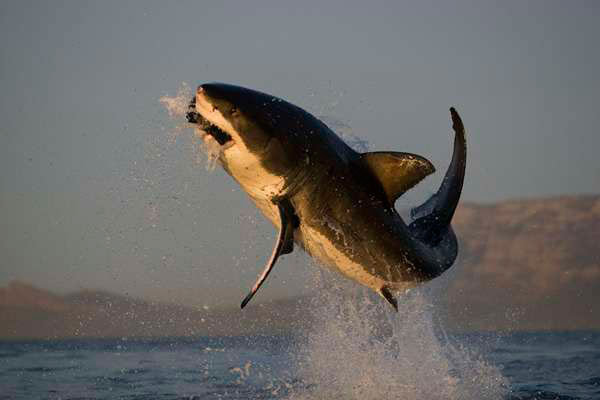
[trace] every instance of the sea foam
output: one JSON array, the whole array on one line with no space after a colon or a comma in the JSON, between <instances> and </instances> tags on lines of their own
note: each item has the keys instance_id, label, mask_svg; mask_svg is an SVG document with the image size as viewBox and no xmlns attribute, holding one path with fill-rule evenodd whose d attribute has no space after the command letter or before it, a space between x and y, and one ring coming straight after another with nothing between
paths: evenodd
<instances>
[{"instance_id":1,"label":"sea foam","mask_svg":"<svg viewBox=\"0 0 600 400\"><path fill-rule=\"evenodd\" d=\"M315 284L318 291L311 304L311 320L304 322L303 332L297 333L302 337L294 355L298 379L303 383L289 394L291 400L335 399L502 399L507 393L508 383L499 370L466 345L449 339L443 328L434 322L432 306L423 290L415 289L399 298L399 312L395 313L386 302L369 291L329 271L315 269Z\"/></svg>"}]
</instances>

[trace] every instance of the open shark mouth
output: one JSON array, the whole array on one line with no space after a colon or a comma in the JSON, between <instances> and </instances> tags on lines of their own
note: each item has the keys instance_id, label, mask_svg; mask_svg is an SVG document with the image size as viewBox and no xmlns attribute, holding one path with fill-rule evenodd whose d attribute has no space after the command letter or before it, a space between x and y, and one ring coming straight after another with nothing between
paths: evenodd
<instances>
[{"instance_id":1,"label":"open shark mouth","mask_svg":"<svg viewBox=\"0 0 600 400\"><path fill-rule=\"evenodd\" d=\"M191 101L188 107L188 111L186 114L186 118L189 123L196 124L200 127L199 128L211 136L222 146L232 140L232 137L227 133L222 130L217 126L211 123L199 113L196 110L196 98L194 97Z\"/></svg>"}]
</instances>

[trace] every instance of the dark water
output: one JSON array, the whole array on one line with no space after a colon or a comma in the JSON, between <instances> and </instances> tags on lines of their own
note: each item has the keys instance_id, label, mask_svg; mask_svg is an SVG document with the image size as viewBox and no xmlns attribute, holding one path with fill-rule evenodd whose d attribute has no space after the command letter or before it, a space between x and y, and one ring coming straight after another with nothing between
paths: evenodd
<instances>
[{"instance_id":1,"label":"dark water","mask_svg":"<svg viewBox=\"0 0 600 400\"><path fill-rule=\"evenodd\" d=\"M52 341L0 342L0 399L111 399L115 398L138 399L237 399L332 398L325 388L320 387L318 378L304 372L310 360L302 356L307 338L279 337L201 338L142 340L76 340ZM478 361L468 368L496 368L505 380L504 392L497 398L516 399L600 399L600 333L528 333L502 336L494 335L464 335L443 338L456 346L469 348L470 353L479 355ZM340 398L415 398L415 388L395 388L397 396L379 397L371 387L365 396L340 394ZM489 393L484 386L497 381L486 374L479 382L482 390L473 392L472 398L495 398L497 392ZM430 371L424 371L422 381L416 383L430 388L447 383L428 380ZM354 364L353 369L370 370ZM328 387L330 377L323 377Z\"/></svg>"}]
</instances>

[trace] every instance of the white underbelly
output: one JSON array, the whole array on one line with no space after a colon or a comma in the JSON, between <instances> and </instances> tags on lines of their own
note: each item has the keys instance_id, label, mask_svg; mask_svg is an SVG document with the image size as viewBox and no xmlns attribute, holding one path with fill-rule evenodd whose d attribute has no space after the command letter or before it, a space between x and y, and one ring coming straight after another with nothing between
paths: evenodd
<instances>
[{"instance_id":1,"label":"white underbelly","mask_svg":"<svg viewBox=\"0 0 600 400\"><path fill-rule=\"evenodd\" d=\"M285 178L269 171L262 166L260 158L245 149L244 146L237 144L223 150L222 156L223 162L227 163L227 168L232 176L249 195L254 198L267 200L282 194L285 187Z\"/></svg>"},{"instance_id":2,"label":"white underbelly","mask_svg":"<svg viewBox=\"0 0 600 400\"><path fill-rule=\"evenodd\" d=\"M337 270L348 277L371 289L378 290L386 283L386 281L371 273L362 265L353 260L350 256L336 246L333 240L324 235L318 230L302 224L301 228L303 240L305 247L310 254L323 264Z\"/></svg>"},{"instance_id":3,"label":"white underbelly","mask_svg":"<svg viewBox=\"0 0 600 400\"><path fill-rule=\"evenodd\" d=\"M348 254L337 247L332 239L321 233L318 229L300 221L300 226L295 232L294 236L296 243L301 243L305 250L322 265L333 269L353 280L376 291L385 286L392 290L402 292L417 285L415 282L394 282L384 279L377 275L369 272L368 266L364 266L353 260ZM274 224L277 229L280 229L280 222L277 207L272 201L268 200L251 197L251 199L266 217ZM339 235L343 235L340 229Z\"/></svg>"},{"instance_id":4,"label":"white underbelly","mask_svg":"<svg viewBox=\"0 0 600 400\"><path fill-rule=\"evenodd\" d=\"M404 281L396 282L385 279L369 271L369 266L362 265L354 260L347 252L340 249L336 246L333 240L322 234L319 230L306 225L301 224L301 233L305 248L310 254L324 265L337 270L349 278L354 280L359 283L376 291L385 286L390 290L402 292L416 286L416 282Z\"/></svg>"}]
</instances>

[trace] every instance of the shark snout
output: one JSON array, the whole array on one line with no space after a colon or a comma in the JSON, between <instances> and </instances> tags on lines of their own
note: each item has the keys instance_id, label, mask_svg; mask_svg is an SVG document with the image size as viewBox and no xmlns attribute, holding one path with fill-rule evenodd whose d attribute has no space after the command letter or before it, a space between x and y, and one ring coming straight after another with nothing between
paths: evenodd
<instances>
[{"instance_id":1,"label":"shark snout","mask_svg":"<svg viewBox=\"0 0 600 400\"><path fill-rule=\"evenodd\" d=\"M231 142L232 138L230 134L225 131L218 125L214 123L215 119L219 120L221 126L225 126L222 116L217 109L205 95L205 90L202 85L197 89L197 93L190 101L188 105L188 111L186 114L186 118L189 123L197 125L202 133L203 137L212 137L221 146Z\"/></svg>"},{"instance_id":2,"label":"shark snout","mask_svg":"<svg viewBox=\"0 0 600 400\"><path fill-rule=\"evenodd\" d=\"M196 93L196 98L199 98L209 102L209 103L218 102L219 99L223 99L226 94L222 88L221 89L222 84L214 83L206 83L198 86Z\"/></svg>"},{"instance_id":3,"label":"shark snout","mask_svg":"<svg viewBox=\"0 0 600 400\"><path fill-rule=\"evenodd\" d=\"M252 109L269 102L273 96L269 96L252 90L228 84L220 83L205 83L198 86L196 93L197 103L197 107L204 107L208 104L213 108L225 111L231 108Z\"/></svg>"},{"instance_id":4,"label":"shark snout","mask_svg":"<svg viewBox=\"0 0 600 400\"><path fill-rule=\"evenodd\" d=\"M197 91L197 95L205 96L212 98L222 98L226 96L228 89L231 91L233 87L229 85L218 83L206 83L198 86Z\"/></svg>"},{"instance_id":5,"label":"shark snout","mask_svg":"<svg viewBox=\"0 0 600 400\"><path fill-rule=\"evenodd\" d=\"M192 124L196 124L201 123L204 118L202 115L202 110L214 109L216 108L209 99L212 97L207 92L214 92L212 88L215 84L204 84L199 86L196 90L196 95L190 100L190 104L188 106L188 111L185 116L188 122Z\"/></svg>"},{"instance_id":6,"label":"shark snout","mask_svg":"<svg viewBox=\"0 0 600 400\"><path fill-rule=\"evenodd\" d=\"M205 114L225 107L224 100L226 100L226 93L220 88L221 84L212 83L208 83L198 86L196 93L190 104L190 109L193 105L193 108L197 114Z\"/></svg>"}]
</instances>

